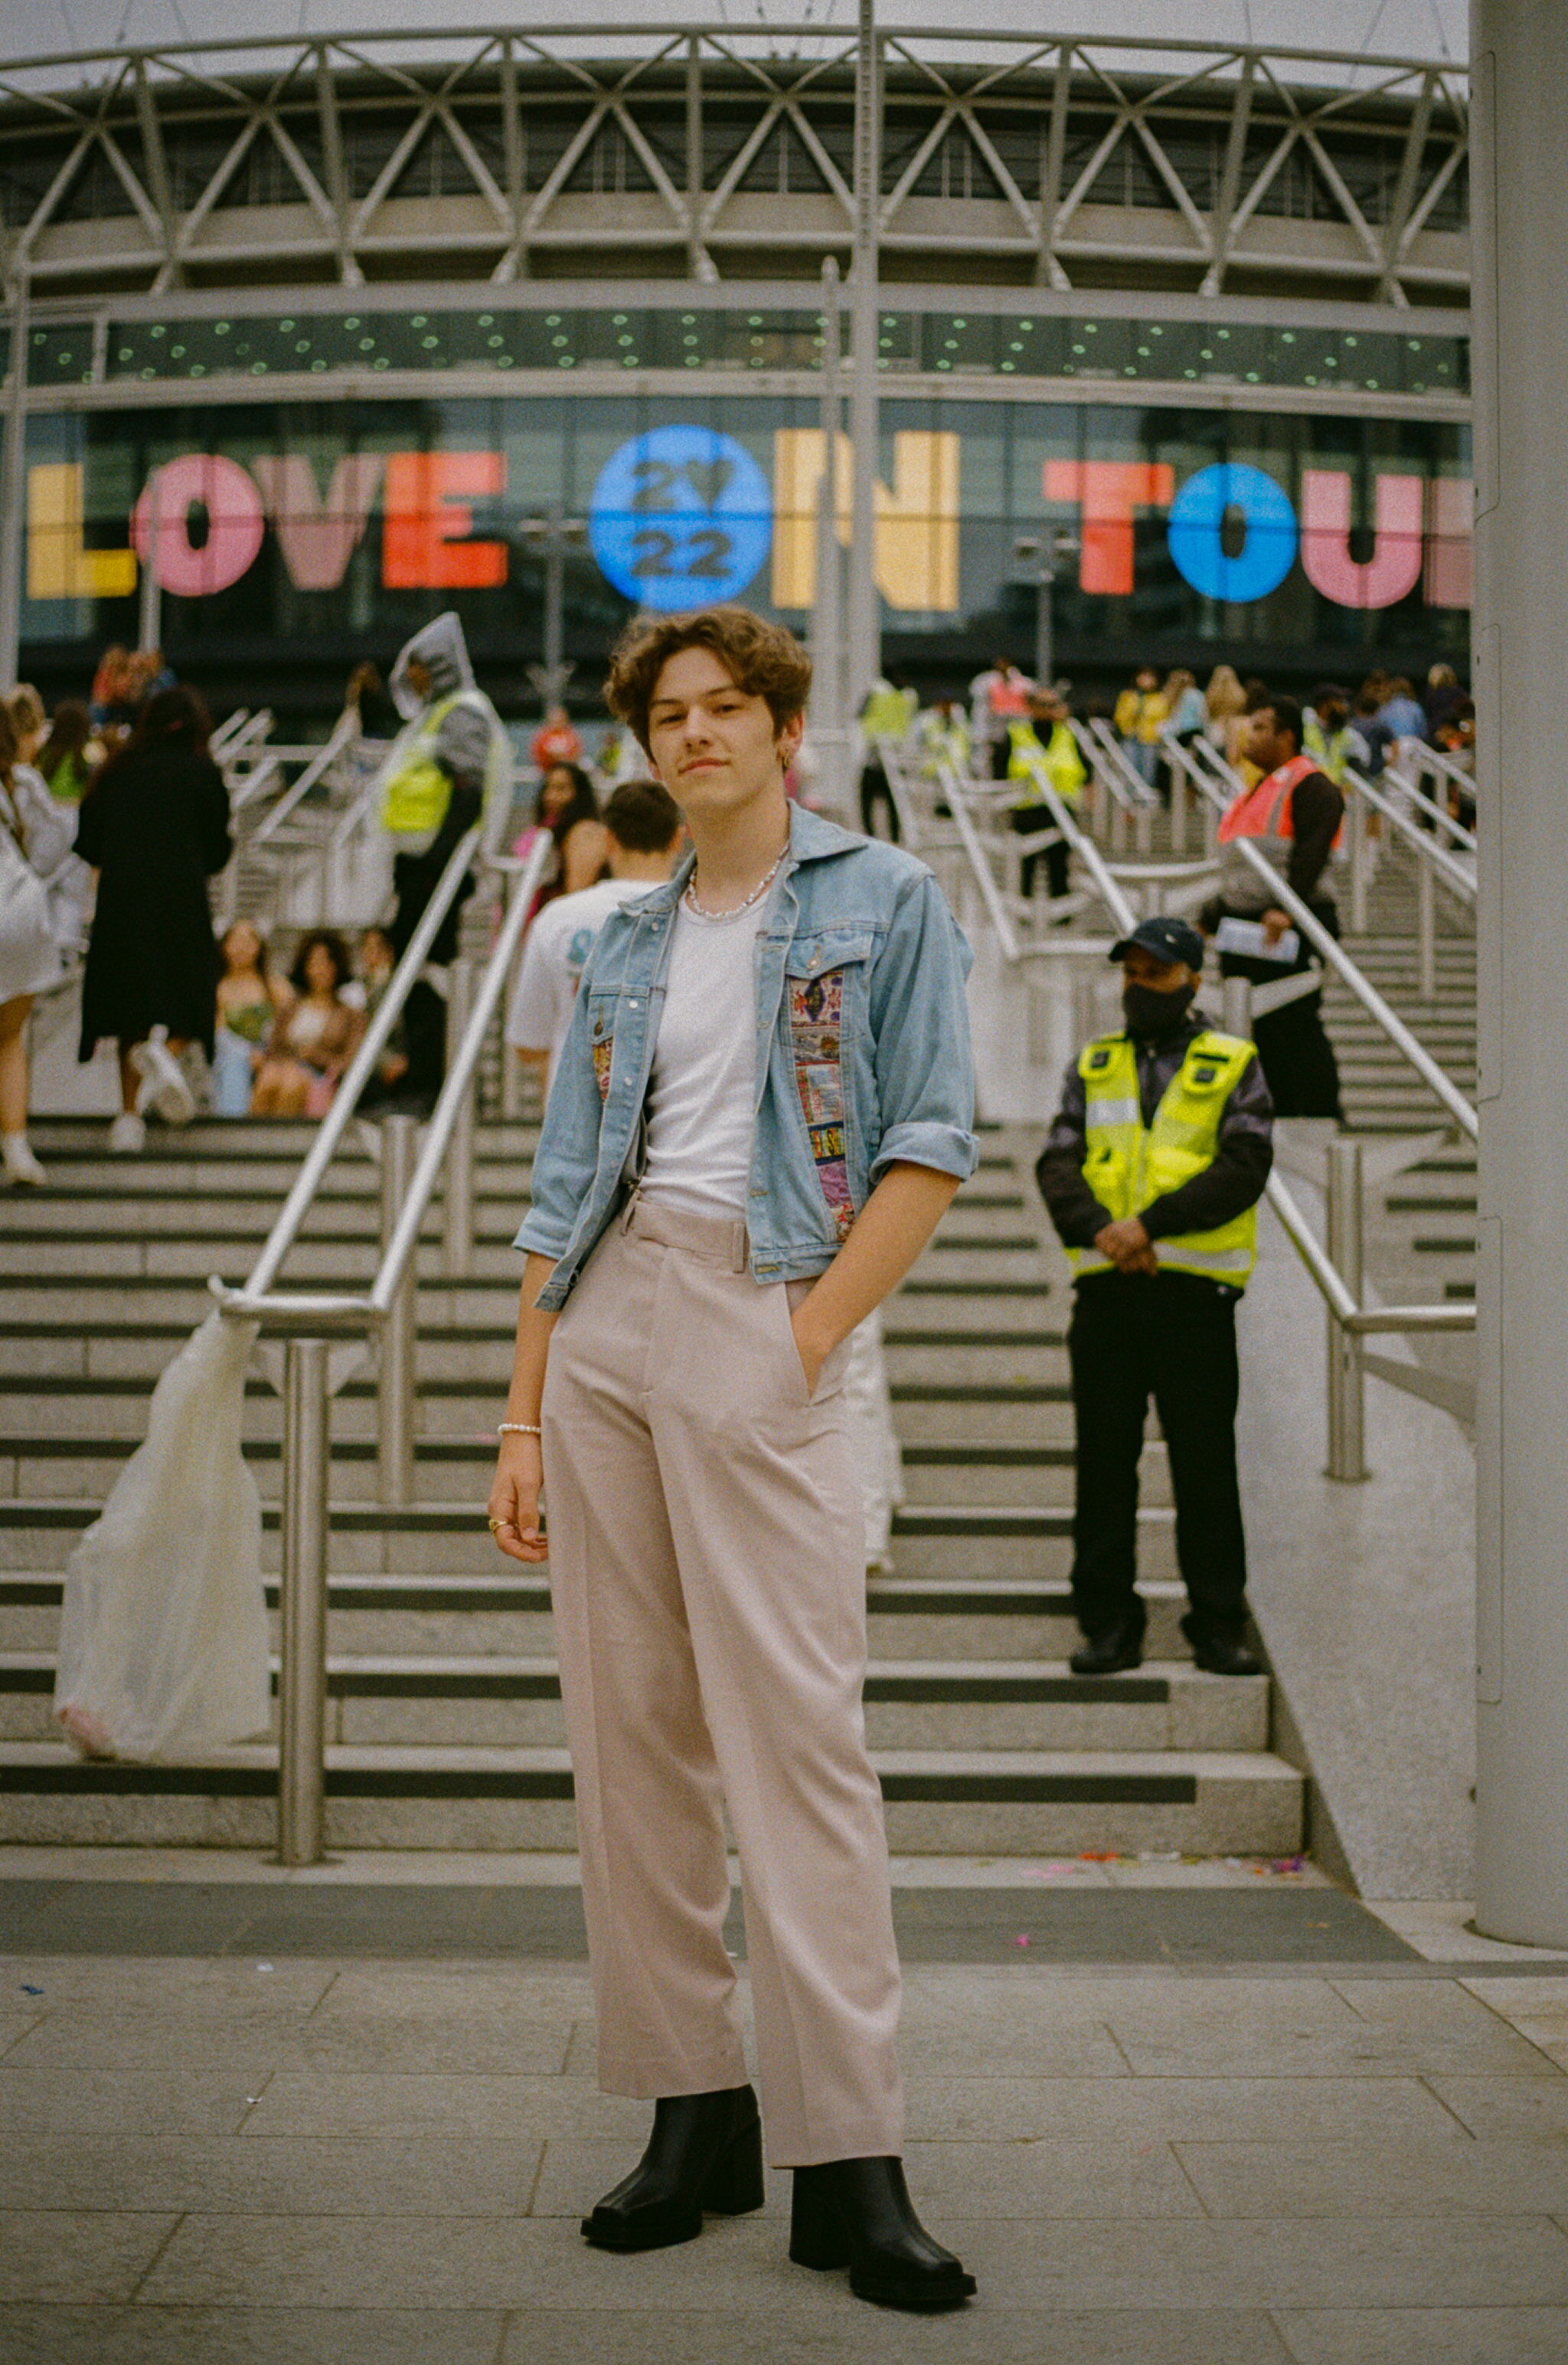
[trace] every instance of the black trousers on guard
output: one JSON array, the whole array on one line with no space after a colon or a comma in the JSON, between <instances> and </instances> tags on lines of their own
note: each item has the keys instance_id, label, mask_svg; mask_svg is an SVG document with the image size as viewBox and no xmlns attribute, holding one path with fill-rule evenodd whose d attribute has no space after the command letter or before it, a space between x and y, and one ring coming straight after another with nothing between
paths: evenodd
<instances>
[{"instance_id":1,"label":"black trousers on guard","mask_svg":"<svg viewBox=\"0 0 1568 2365\"><path fill-rule=\"evenodd\" d=\"M1148 1617L1136 1590L1138 1470L1148 1404L1152 1396L1170 1453L1178 1565L1191 1602L1190 1638L1239 1634L1246 1619L1246 1559L1234 1440L1238 1383L1235 1315L1238 1293L1180 1272L1154 1276L1103 1272L1078 1284L1068 1337L1076 1423L1076 1491L1072 1585L1075 1612L1086 1636L1128 1628L1141 1635Z\"/></svg>"}]
</instances>

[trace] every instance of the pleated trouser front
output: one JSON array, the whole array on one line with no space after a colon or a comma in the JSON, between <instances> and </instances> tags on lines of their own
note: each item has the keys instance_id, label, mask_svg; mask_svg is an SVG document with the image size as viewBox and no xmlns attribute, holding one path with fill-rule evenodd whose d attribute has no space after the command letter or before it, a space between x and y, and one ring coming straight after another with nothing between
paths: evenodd
<instances>
[{"instance_id":1,"label":"pleated trouser front","mask_svg":"<svg viewBox=\"0 0 1568 2365\"><path fill-rule=\"evenodd\" d=\"M733 1963L722 1942L730 1889L721 1802L727 1803L740 1859L762 2100L769 2158L779 2168L902 2151L902 2091L895 2044L901 1996L881 1796L866 1751L862 1703L867 1632L862 1509L839 1405L846 1348L834 1351L810 1400L789 1317L805 1284L757 1285L746 1269L745 1226L635 1202L591 1256L553 1332L542 1415L551 1579L565 1714L575 1777L586 1917L599 2019L600 2084L644 2099L717 2090L745 2079Z\"/></svg>"}]
</instances>

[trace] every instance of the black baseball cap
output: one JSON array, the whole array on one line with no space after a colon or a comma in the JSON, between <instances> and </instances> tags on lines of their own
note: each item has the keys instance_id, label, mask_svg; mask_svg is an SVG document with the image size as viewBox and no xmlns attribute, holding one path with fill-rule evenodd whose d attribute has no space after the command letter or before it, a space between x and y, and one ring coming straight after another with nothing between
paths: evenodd
<instances>
[{"instance_id":1,"label":"black baseball cap","mask_svg":"<svg viewBox=\"0 0 1568 2365\"><path fill-rule=\"evenodd\" d=\"M1113 946L1109 958L1114 962L1121 961L1136 947L1164 964L1181 963L1195 970L1202 967L1204 949L1203 936L1188 923L1172 915L1155 915L1140 921L1130 934Z\"/></svg>"}]
</instances>

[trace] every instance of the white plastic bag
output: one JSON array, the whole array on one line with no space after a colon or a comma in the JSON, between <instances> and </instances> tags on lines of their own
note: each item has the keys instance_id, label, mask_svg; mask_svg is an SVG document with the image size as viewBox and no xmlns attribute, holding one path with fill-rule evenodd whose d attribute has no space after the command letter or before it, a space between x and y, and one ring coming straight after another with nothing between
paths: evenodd
<instances>
[{"instance_id":1,"label":"white plastic bag","mask_svg":"<svg viewBox=\"0 0 1568 2365\"><path fill-rule=\"evenodd\" d=\"M261 1513L255 1481L240 1447L244 1376L258 1326L227 1322L214 1312L165 1369L152 1395L147 1439L126 1464L100 1517L71 1556L63 1595L55 1713L67 1739L84 1755L168 1760L198 1755L266 1731L270 1709L269 1644L260 1563Z\"/></svg>"}]
</instances>

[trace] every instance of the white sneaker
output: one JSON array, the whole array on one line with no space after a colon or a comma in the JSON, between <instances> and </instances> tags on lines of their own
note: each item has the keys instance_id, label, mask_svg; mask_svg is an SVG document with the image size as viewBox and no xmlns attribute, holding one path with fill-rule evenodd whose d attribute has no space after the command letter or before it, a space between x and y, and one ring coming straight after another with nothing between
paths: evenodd
<instances>
[{"instance_id":1,"label":"white sneaker","mask_svg":"<svg viewBox=\"0 0 1568 2365\"><path fill-rule=\"evenodd\" d=\"M12 1183L37 1186L46 1182L46 1172L28 1145L25 1133L0 1136L0 1155L6 1179Z\"/></svg>"},{"instance_id":2,"label":"white sneaker","mask_svg":"<svg viewBox=\"0 0 1568 2365\"><path fill-rule=\"evenodd\" d=\"M131 1051L131 1065L143 1081L138 1095L138 1115L143 1115L150 1107L171 1127L187 1125L196 1115L196 1099L183 1066L156 1034Z\"/></svg>"},{"instance_id":3,"label":"white sneaker","mask_svg":"<svg viewBox=\"0 0 1568 2365\"><path fill-rule=\"evenodd\" d=\"M138 1114L123 1113L115 1118L109 1130L106 1148L114 1154L133 1154L141 1151L145 1146L146 1131L144 1121Z\"/></svg>"}]
</instances>

